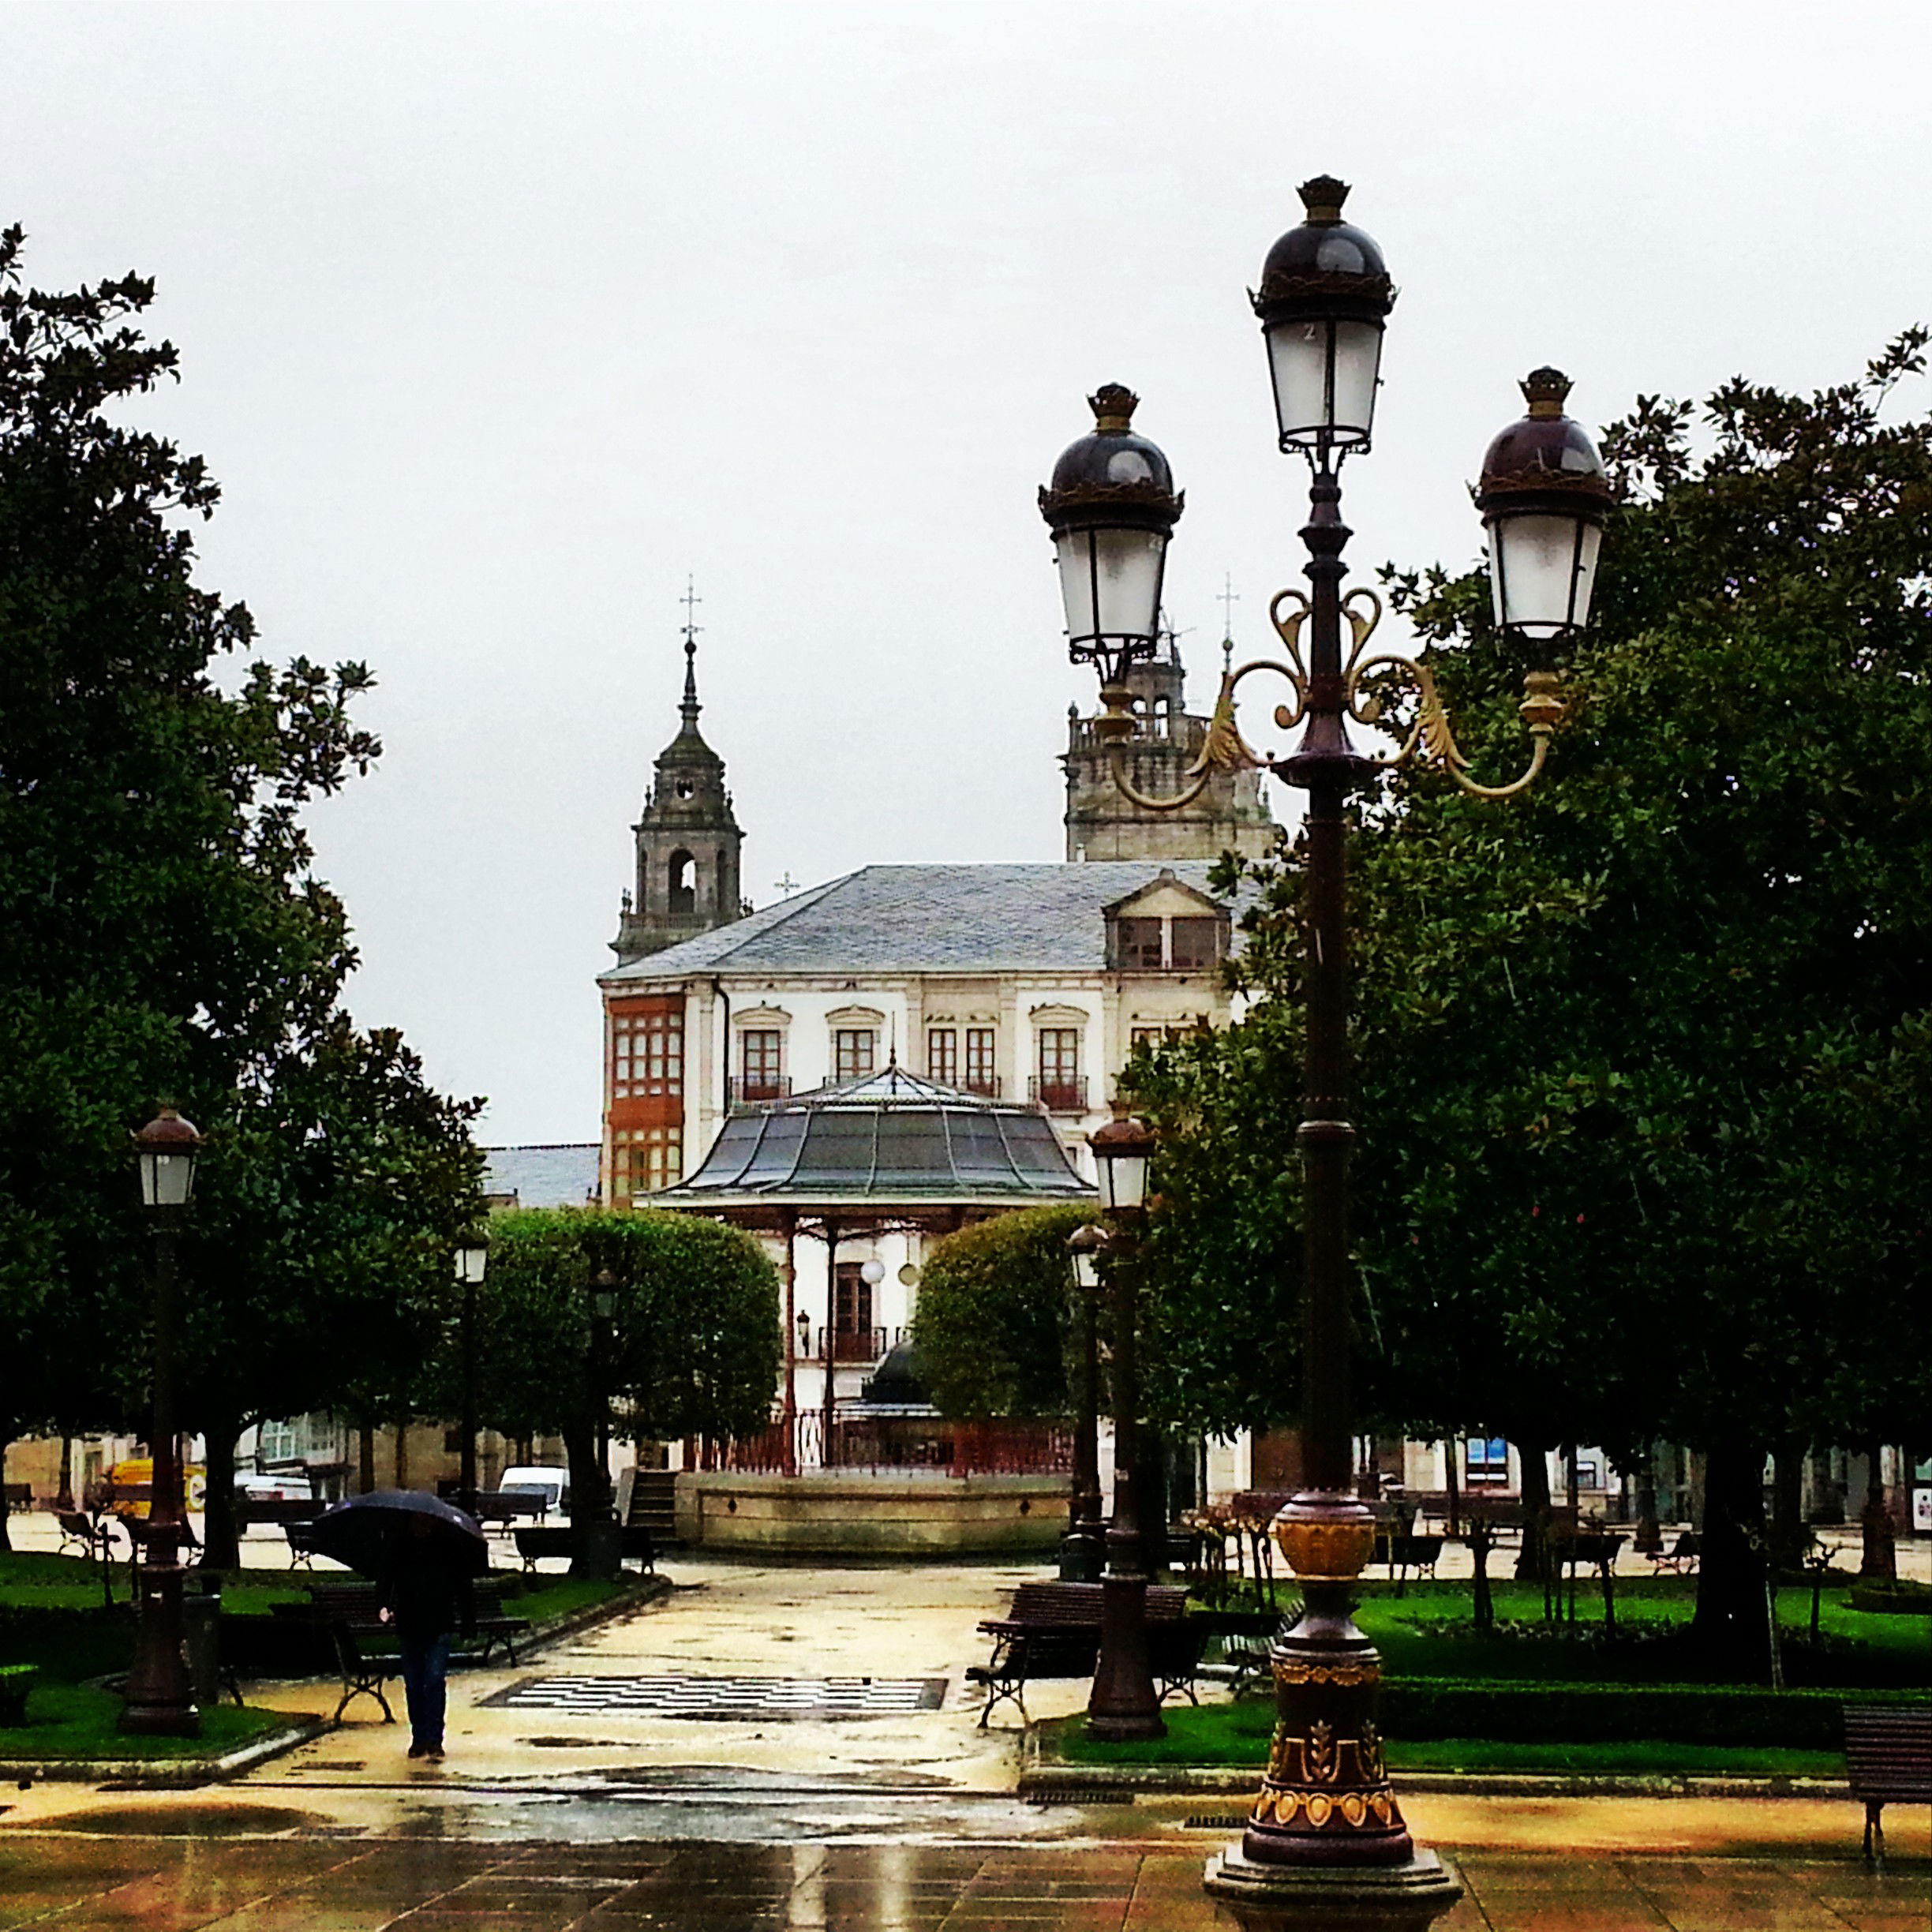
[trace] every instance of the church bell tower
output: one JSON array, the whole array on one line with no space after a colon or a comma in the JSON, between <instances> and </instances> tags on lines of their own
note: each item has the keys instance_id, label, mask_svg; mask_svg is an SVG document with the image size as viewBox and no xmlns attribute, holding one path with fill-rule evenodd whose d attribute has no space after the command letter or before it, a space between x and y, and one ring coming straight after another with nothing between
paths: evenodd
<instances>
[{"instance_id":1,"label":"church bell tower","mask_svg":"<svg viewBox=\"0 0 1932 1932\"><path fill-rule=\"evenodd\" d=\"M695 676L696 627L689 616L697 599L687 591L684 648L686 666L680 729L656 760L653 781L635 826L635 884L623 897L619 934L612 945L621 965L743 917L751 909L740 897L741 829L736 820L722 760L706 743L698 730L699 704Z\"/></svg>"}]
</instances>

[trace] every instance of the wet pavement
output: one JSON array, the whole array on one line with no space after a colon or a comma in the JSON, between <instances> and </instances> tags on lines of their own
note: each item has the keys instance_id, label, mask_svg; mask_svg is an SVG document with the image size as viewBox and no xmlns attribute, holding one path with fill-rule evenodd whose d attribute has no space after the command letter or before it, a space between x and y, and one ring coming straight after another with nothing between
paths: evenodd
<instances>
[{"instance_id":1,"label":"wet pavement","mask_svg":"<svg viewBox=\"0 0 1932 1932\"><path fill-rule=\"evenodd\" d=\"M0 1925L67 1927L69 1932L185 1932L204 1926L227 1932L638 1932L650 1926L719 1932L803 1926L837 1932L1205 1932L1228 1926L1200 1892L1200 1850L1106 1842L1052 1848L886 1844L493 1846L437 1840L354 1844L298 1836L236 1840L193 1833L161 1839L138 1835L0 1836ZM1458 1857L1469 1895L1440 1925L1447 1932L1923 1932L1932 1909L1932 1873L1920 1868L1878 1874L1841 1859L1569 1856L1474 1851Z\"/></svg>"},{"instance_id":2,"label":"wet pavement","mask_svg":"<svg viewBox=\"0 0 1932 1932\"><path fill-rule=\"evenodd\" d=\"M458 1932L599 1927L901 1929L1204 1928L1222 1923L1198 1888L1204 1859L1234 1834L1233 1800L1203 1796L1044 1806L1017 1798L1017 1729L979 1730L963 1670L985 1650L974 1626L1027 1571L994 1566L809 1571L676 1561L671 1596L509 1668L453 1677L449 1760L434 1768L406 1759L406 1732L361 1702L344 1725L228 1784L188 1792L46 1783L0 1793L0 1932L20 1926L249 1932L374 1932L392 1925ZM1404 1798L1416 1833L1458 1863L1471 1895L1442 1925L1449 1932L1622 1932L1625 1930L1923 1932L1932 1921L1932 1874L1923 1807L1892 1814L1893 1867L1874 1874L1858 1858L1859 1808L1842 1800L1477 1797L1426 1792ZM743 1676L945 1680L940 1707L833 1718L809 1702L803 1714L672 1716L660 1708L522 1708L504 1694L544 1678L710 1679ZM326 1714L336 1689L313 1683L251 1687L251 1701ZM1078 1708L1084 1684L1039 1686L1035 1716Z\"/></svg>"}]
</instances>

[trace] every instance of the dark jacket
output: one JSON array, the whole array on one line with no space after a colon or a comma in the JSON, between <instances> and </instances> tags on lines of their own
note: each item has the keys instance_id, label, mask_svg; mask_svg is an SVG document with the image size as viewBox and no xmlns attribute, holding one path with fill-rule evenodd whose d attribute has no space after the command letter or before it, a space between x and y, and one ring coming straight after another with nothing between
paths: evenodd
<instances>
[{"instance_id":1,"label":"dark jacket","mask_svg":"<svg viewBox=\"0 0 1932 1932\"><path fill-rule=\"evenodd\" d=\"M475 1612L470 1578L433 1546L414 1546L402 1544L383 1583L381 1601L391 1612L397 1632L410 1638L432 1638L454 1632L459 1626L467 1634L475 1631Z\"/></svg>"}]
</instances>

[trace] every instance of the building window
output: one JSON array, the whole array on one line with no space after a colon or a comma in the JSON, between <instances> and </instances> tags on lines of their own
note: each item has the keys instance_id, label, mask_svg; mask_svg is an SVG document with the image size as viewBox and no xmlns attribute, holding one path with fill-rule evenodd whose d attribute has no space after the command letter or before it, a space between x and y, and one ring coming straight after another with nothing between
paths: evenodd
<instances>
[{"instance_id":1,"label":"building window","mask_svg":"<svg viewBox=\"0 0 1932 1932\"><path fill-rule=\"evenodd\" d=\"M951 1028L933 1028L927 1030L927 1077L943 1085L958 1086L958 1037L957 1030Z\"/></svg>"},{"instance_id":2,"label":"building window","mask_svg":"<svg viewBox=\"0 0 1932 1932\"><path fill-rule=\"evenodd\" d=\"M863 1263L840 1263L835 1271L833 1350L834 1361L876 1361L883 1353L882 1338L874 1327L873 1286L863 1278Z\"/></svg>"},{"instance_id":3,"label":"building window","mask_svg":"<svg viewBox=\"0 0 1932 1932\"><path fill-rule=\"evenodd\" d=\"M739 1035L740 1071L737 1084L739 1097L750 1102L782 1099L785 1091L782 1068L783 1034L777 1029L744 1030Z\"/></svg>"},{"instance_id":4,"label":"building window","mask_svg":"<svg viewBox=\"0 0 1932 1932\"><path fill-rule=\"evenodd\" d=\"M1175 917L1171 920L1170 963L1173 971L1196 971L1211 969L1218 961L1219 923L1215 919L1203 917Z\"/></svg>"},{"instance_id":5,"label":"building window","mask_svg":"<svg viewBox=\"0 0 1932 1932\"><path fill-rule=\"evenodd\" d=\"M675 1185L681 1177L681 1127L673 1125L650 1128L641 1133L641 1181L643 1191L652 1192Z\"/></svg>"},{"instance_id":6,"label":"building window","mask_svg":"<svg viewBox=\"0 0 1932 1932\"><path fill-rule=\"evenodd\" d=\"M617 1013L612 1020L612 1098L624 1098L644 1095L678 1095L682 1094L683 1023L682 1010L668 1012Z\"/></svg>"},{"instance_id":7,"label":"building window","mask_svg":"<svg viewBox=\"0 0 1932 1932\"><path fill-rule=\"evenodd\" d=\"M1499 1487L1507 1485L1508 1477L1507 1441L1503 1439L1471 1440L1465 1444L1465 1478L1471 1487Z\"/></svg>"},{"instance_id":8,"label":"building window","mask_svg":"<svg viewBox=\"0 0 1932 1932\"><path fill-rule=\"evenodd\" d=\"M1207 1029L1205 1018L1197 1017L1186 1022L1162 1024L1135 1024L1130 1029L1131 1045L1137 1048L1144 1046L1154 1048L1189 1039Z\"/></svg>"},{"instance_id":9,"label":"building window","mask_svg":"<svg viewBox=\"0 0 1932 1932\"><path fill-rule=\"evenodd\" d=\"M996 1069L996 1029L988 1027L969 1027L965 1032L965 1069L964 1085L966 1091L984 1096L997 1098L999 1091Z\"/></svg>"},{"instance_id":10,"label":"building window","mask_svg":"<svg viewBox=\"0 0 1932 1932\"><path fill-rule=\"evenodd\" d=\"M1038 1076L1034 1098L1051 1111L1085 1112L1084 1082L1080 1073L1080 1030L1075 1028L1042 1028L1038 1033Z\"/></svg>"},{"instance_id":11,"label":"building window","mask_svg":"<svg viewBox=\"0 0 1932 1932\"><path fill-rule=\"evenodd\" d=\"M1159 918L1123 917L1116 921L1116 940L1118 969L1126 971L1160 971L1163 968L1162 922Z\"/></svg>"},{"instance_id":12,"label":"building window","mask_svg":"<svg viewBox=\"0 0 1932 1932\"><path fill-rule=\"evenodd\" d=\"M872 1028L838 1028L834 1032L834 1060L835 1080L841 1083L867 1076L874 1072L877 1032Z\"/></svg>"}]
</instances>

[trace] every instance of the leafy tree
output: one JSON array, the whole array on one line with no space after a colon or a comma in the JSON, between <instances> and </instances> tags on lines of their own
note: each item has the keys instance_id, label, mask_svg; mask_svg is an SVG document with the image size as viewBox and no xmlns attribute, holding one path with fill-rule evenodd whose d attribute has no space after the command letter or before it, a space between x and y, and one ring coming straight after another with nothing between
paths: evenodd
<instances>
[{"instance_id":1,"label":"leafy tree","mask_svg":"<svg viewBox=\"0 0 1932 1932\"><path fill-rule=\"evenodd\" d=\"M923 1376L942 1413L954 1417L1062 1416L1069 1409L1068 1352L1071 1339L1068 1238L1075 1228L1094 1219L1091 1208L1074 1203L1024 1209L961 1229L934 1245L921 1279L912 1335Z\"/></svg>"},{"instance_id":2,"label":"leafy tree","mask_svg":"<svg viewBox=\"0 0 1932 1932\"><path fill-rule=\"evenodd\" d=\"M1542 784L1505 808L1468 799L1428 770L1405 770L1370 808L1354 845L1361 1139L1355 1237L1364 1282L1358 1313L1367 1409L1418 1431L1503 1433L1532 1447L1593 1439L1616 1452L1658 1433L1705 1450L1709 1479L1699 1631L1743 1668L1764 1655L1759 1474L1765 1451L1901 1433L1928 1406L1926 1204L1932 1192L1932 421L1885 420L1887 392L1922 367L1925 333L1911 331L1854 382L1805 398L1732 382L1694 412L1648 397L1604 438L1621 501L1607 538L1597 621L1563 667L1578 704ZM1292 1339L1269 1360L1227 1349L1213 1304L1233 1300L1272 1331L1296 1261L1297 1178L1274 1193L1297 1099L1294 863L1261 872L1244 974L1260 1004L1229 1035L1178 1048L1138 1076L1174 1134L1161 1181L1173 1207L1159 1240L1178 1397L1207 1419L1252 1421L1293 1405ZM1529 657L1491 624L1485 581L1436 574L1394 580L1451 698L1466 747L1493 769L1521 757L1512 708Z\"/></svg>"},{"instance_id":3,"label":"leafy tree","mask_svg":"<svg viewBox=\"0 0 1932 1932\"><path fill-rule=\"evenodd\" d=\"M489 1267L478 1294L476 1344L479 1421L515 1438L554 1432L564 1436L571 1465L573 1523L579 1527L608 1511L604 1476L595 1459L594 1432L600 1402L614 1402L616 1430L635 1440L751 1433L769 1421L782 1348L778 1275L758 1242L741 1231L707 1219L645 1209L627 1212L567 1209L511 1211L492 1219ZM616 1309L607 1351L593 1351L592 1279L606 1268L616 1278ZM442 1413L461 1410L460 1338L451 1336L430 1398Z\"/></svg>"},{"instance_id":4,"label":"leafy tree","mask_svg":"<svg viewBox=\"0 0 1932 1932\"><path fill-rule=\"evenodd\" d=\"M19 228L0 233L0 908L9 941L0 957L0 1438L36 1423L73 1430L138 1417L146 1381L147 1252L130 1169L129 1133L167 1095L212 1136L204 1200L183 1283L211 1348L241 1371L290 1374L284 1387L255 1385L246 1400L287 1413L322 1365L347 1359L325 1322L353 1299L366 1339L373 1281L367 1223L387 1219L384 1242L410 1252L448 1222L447 1188L474 1190L453 1154L457 1115L428 1095L393 1035L354 1036L336 1002L354 957L341 904L313 875L300 809L368 766L380 747L348 718L349 702L372 682L361 665L254 664L218 683L217 661L253 643L249 614L194 583L191 521L212 515L219 493L200 461L125 421L125 405L177 373L174 348L145 340L136 324L154 285L134 275L63 294L24 286ZM219 1431L243 1402L218 1361L202 1361L198 1399ZM330 1163L338 1140L370 1162L353 1178ZM407 1297L409 1281L393 1277L382 1294ZM413 1106L427 1145L404 1126Z\"/></svg>"}]
</instances>

